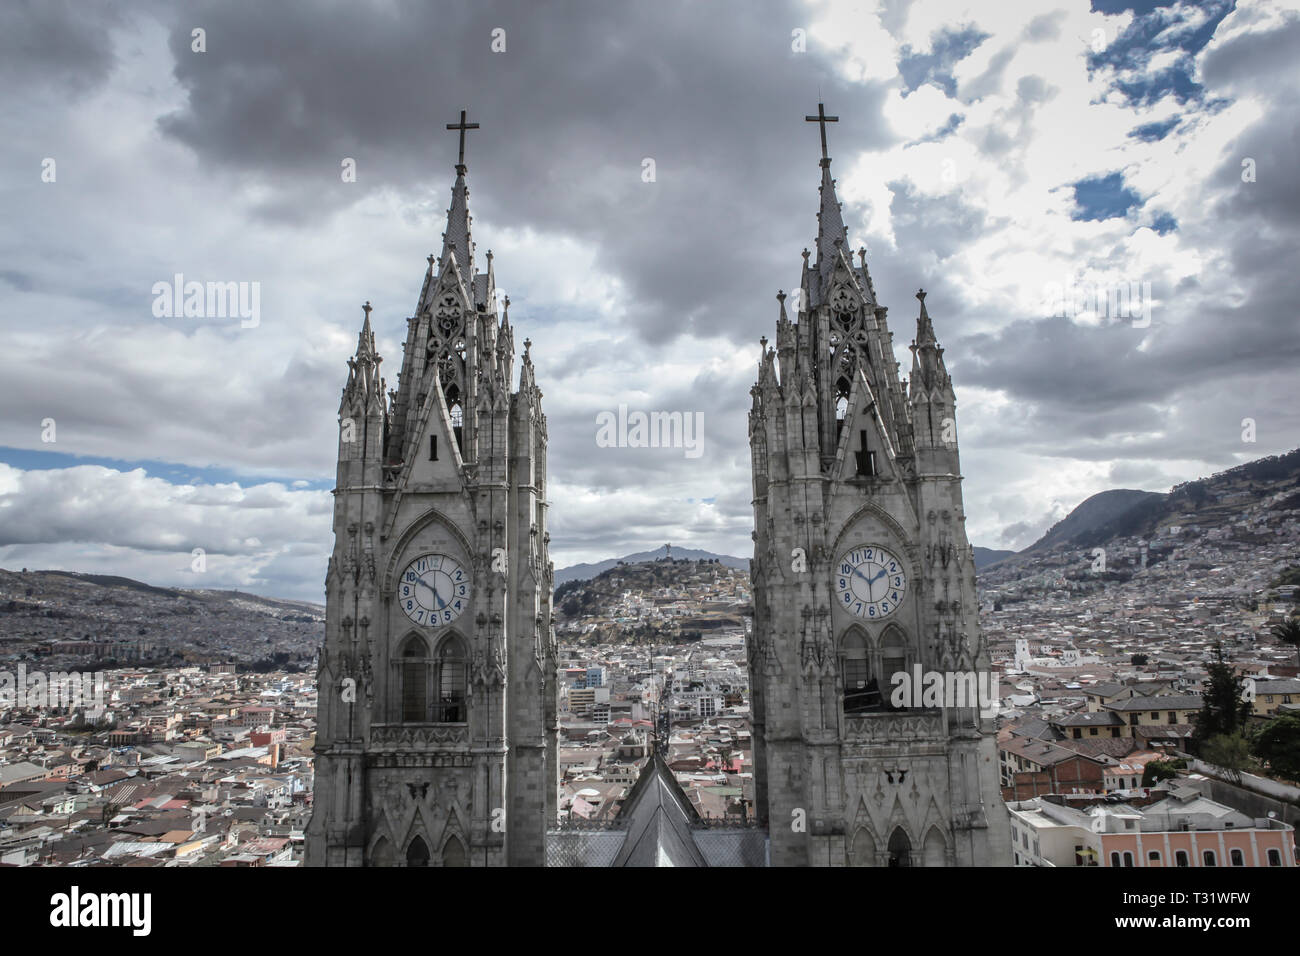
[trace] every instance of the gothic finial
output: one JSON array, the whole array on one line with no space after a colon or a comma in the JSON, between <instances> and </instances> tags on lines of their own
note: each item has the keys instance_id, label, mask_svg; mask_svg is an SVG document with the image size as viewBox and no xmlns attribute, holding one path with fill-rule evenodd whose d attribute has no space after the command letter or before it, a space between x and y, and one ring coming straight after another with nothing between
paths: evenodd
<instances>
[{"instance_id":1,"label":"gothic finial","mask_svg":"<svg viewBox=\"0 0 1300 956\"><path fill-rule=\"evenodd\" d=\"M487 261L491 262L493 258L493 253L491 249L488 249L486 255Z\"/></svg>"},{"instance_id":2,"label":"gothic finial","mask_svg":"<svg viewBox=\"0 0 1300 956\"><path fill-rule=\"evenodd\" d=\"M778 301L784 303L786 296L783 290L778 290L777 297Z\"/></svg>"},{"instance_id":3,"label":"gothic finial","mask_svg":"<svg viewBox=\"0 0 1300 956\"><path fill-rule=\"evenodd\" d=\"M839 121L838 116L826 116L823 103L819 102L818 115L814 116L810 115L805 117L805 122L819 122L822 154L821 166L828 166L830 162L827 145L826 130L826 123Z\"/></svg>"},{"instance_id":4,"label":"gothic finial","mask_svg":"<svg viewBox=\"0 0 1300 956\"><path fill-rule=\"evenodd\" d=\"M860 258L862 268L866 268L865 258L867 251L865 246L861 246L858 251L858 254Z\"/></svg>"},{"instance_id":5,"label":"gothic finial","mask_svg":"<svg viewBox=\"0 0 1300 956\"><path fill-rule=\"evenodd\" d=\"M530 353L531 341L529 338L525 338L524 343L524 361L530 361Z\"/></svg>"},{"instance_id":6,"label":"gothic finial","mask_svg":"<svg viewBox=\"0 0 1300 956\"><path fill-rule=\"evenodd\" d=\"M766 354L768 341L767 337L765 335L760 338L761 353L765 355Z\"/></svg>"},{"instance_id":7,"label":"gothic finial","mask_svg":"<svg viewBox=\"0 0 1300 956\"><path fill-rule=\"evenodd\" d=\"M430 269L432 269L436 257L434 253L430 253L427 257L427 259Z\"/></svg>"},{"instance_id":8,"label":"gothic finial","mask_svg":"<svg viewBox=\"0 0 1300 956\"><path fill-rule=\"evenodd\" d=\"M915 297L923 303L926 296L926 293L923 288L918 290Z\"/></svg>"},{"instance_id":9,"label":"gothic finial","mask_svg":"<svg viewBox=\"0 0 1300 956\"><path fill-rule=\"evenodd\" d=\"M372 309L370 302L367 300L362 307L364 313L365 313L367 320Z\"/></svg>"},{"instance_id":10,"label":"gothic finial","mask_svg":"<svg viewBox=\"0 0 1300 956\"><path fill-rule=\"evenodd\" d=\"M805 267L811 254L809 248L805 247L802 252L802 256L805 261Z\"/></svg>"},{"instance_id":11,"label":"gothic finial","mask_svg":"<svg viewBox=\"0 0 1300 956\"><path fill-rule=\"evenodd\" d=\"M479 123L466 123L467 111L463 109L460 112L460 122L456 124L447 124L447 130L459 130L459 143L458 162L456 168L457 173L463 175L466 169L464 161L465 139L465 134L467 130L479 128Z\"/></svg>"}]
</instances>

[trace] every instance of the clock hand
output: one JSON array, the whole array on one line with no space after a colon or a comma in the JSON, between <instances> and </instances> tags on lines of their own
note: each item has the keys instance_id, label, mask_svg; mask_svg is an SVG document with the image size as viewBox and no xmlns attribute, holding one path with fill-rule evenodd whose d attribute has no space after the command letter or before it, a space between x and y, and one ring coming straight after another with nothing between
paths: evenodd
<instances>
[{"instance_id":1,"label":"clock hand","mask_svg":"<svg viewBox=\"0 0 1300 956\"><path fill-rule=\"evenodd\" d=\"M446 607L447 602L443 601L438 593L436 587L430 585L421 578L417 578L415 581L433 592L436 601L438 601L440 610Z\"/></svg>"}]
</instances>

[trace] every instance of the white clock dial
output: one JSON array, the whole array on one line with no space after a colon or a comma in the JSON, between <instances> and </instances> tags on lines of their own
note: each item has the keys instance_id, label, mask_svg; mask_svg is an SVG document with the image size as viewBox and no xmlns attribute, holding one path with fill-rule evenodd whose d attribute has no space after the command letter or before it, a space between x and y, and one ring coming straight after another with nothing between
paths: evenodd
<instances>
[{"instance_id":1,"label":"white clock dial","mask_svg":"<svg viewBox=\"0 0 1300 956\"><path fill-rule=\"evenodd\" d=\"M850 614L867 619L880 619L893 613L900 605L906 594L907 580L903 563L890 551L874 545L863 545L844 553L835 566L834 586L840 606Z\"/></svg>"},{"instance_id":2,"label":"white clock dial","mask_svg":"<svg viewBox=\"0 0 1300 956\"><path fill-rule=\"evenodd\" d=\"M404 613L417 624L434 627L450 624L469 606L471 586L469 573L454 559L444 554L427 554L413 560L402 573L397 588L397 598Z\"/></svg>"}]
</instances>

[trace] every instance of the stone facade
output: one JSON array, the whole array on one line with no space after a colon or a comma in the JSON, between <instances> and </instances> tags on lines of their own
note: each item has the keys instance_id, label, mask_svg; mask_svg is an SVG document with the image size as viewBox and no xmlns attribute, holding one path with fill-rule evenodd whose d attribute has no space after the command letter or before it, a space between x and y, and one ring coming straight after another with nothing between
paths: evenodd
<instances>
[{"instance_id":1,"label":"stone facade","mask_svg":"<svg viewBox=\"0 0 1300 956\"><path fill-rule=\"evenodd\" d=\"M545 865L546 829L555 822L558 787L555 644L551 620L553 568L548 556L546 485L546 424L526 340L517 390L510 391L516 351L506 298L499 305L490 250L484 273L476 273L464 162L458 165L441 257L430 259L415 311L408 324L398 390L385 392L368 307L339 408L340 433L334 515L335 547L328 566L326 636L320 657L314 810L307 832L306 864L326 866Z\"/></svg>"},{"instance_id":2,"label":"stone facade","mask_svg":"<svg viewBox=\"0 0 1300 956\"><path fill-rule=\"evenodd\" d=\"M900 380L884 305L878 304L864 253L852 256L824 149L816 259L805 249L799 292L780 299L775 347L764 342L750 419L755 519L753 581L755 617L749 652L753 706L757 811L769 828L772 865L1008 865L1010 829L998 788L998 763L991 718L981 715L981 702L955 697L936 706L891 707L894 675L933 671L963 675L990 670L986 646L978 623L973 552L965 534L953 388L921 292L910 380Z\"/></svg>"}]
</instances>

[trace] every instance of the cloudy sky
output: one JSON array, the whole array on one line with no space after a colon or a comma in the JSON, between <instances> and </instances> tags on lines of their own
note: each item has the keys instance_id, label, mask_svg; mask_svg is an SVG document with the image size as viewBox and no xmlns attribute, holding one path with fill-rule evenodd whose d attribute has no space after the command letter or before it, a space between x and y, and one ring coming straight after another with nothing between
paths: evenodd
<instances>
[{"instance_id":1,"label":"cloudy sky","mask_svg":"<svg viewBox=\"0 0 1300 956\"><path fill-rule=\"evenodd\" d=\"M815 237L819 150L816 127L803 121L821 97L840 121L828 130L851 247L863 246L905 371L921 285L956 384L969 532L976 545L1021 549L1088 495L1114 486L1155 490L1296 445L1300 235L1300 17L1295 0L1154 4L1088 0L613 4L352 2L49 3L7 3L0 12L0 186L5 214L0 227L0 565L121 573L153 582L322 600L339 396L367 299L391 387L429 253L439 251L457 144L444 125L470 109L467 161L478 256L491 249L519 336L529 335L549 421L553 556L558 567L670 543L748 555L752 522L746 416L762 335L773 335L777 289L796 285L801 251ZM619 407L704 413L703 450L597 448L596 415ZM156 316L154 283L185 279L258 284L259 320ZM1133 315L1111 315L1106 294L1147 289Z\"/></svg>"}]
</instances>

